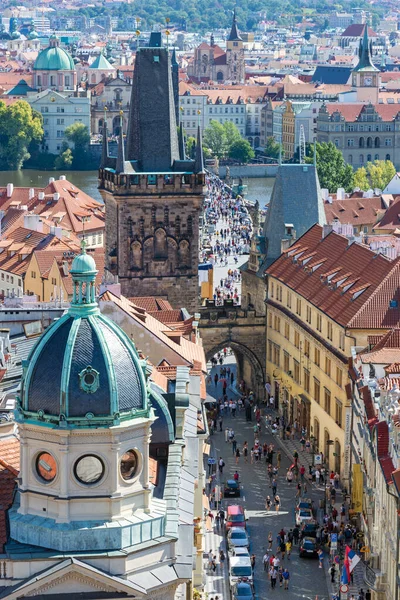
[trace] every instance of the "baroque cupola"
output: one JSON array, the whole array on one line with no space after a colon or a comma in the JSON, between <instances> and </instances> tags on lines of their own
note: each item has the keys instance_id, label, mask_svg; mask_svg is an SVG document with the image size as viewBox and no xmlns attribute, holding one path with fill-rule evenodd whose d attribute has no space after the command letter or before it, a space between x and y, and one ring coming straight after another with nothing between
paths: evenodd
<instances>
[{"instance_id":1,"label":"baroque cupola","mask_svg":"<svg viewBox=\"0 0 400 600\"><path fill-rule=\"evenodd\" d=\"M149 443L154 415L148 397L146 362L140 359L134 343L116 324L101 313L96 300L95 278L97 273L95 261L86 251L83 240L81 252L72 262L73 298L69 310L45 331L24 363L21 395L16 413L21 441L21 475L16 502L9 511L10 537L20 543L36 545L59 551L106 550L120 549L132 543L140 520L147 522L158 518L152 512L149 479ZM154 530L150 526L139 535L162 528L158 520Z\"/></svg>"}]
</instances>

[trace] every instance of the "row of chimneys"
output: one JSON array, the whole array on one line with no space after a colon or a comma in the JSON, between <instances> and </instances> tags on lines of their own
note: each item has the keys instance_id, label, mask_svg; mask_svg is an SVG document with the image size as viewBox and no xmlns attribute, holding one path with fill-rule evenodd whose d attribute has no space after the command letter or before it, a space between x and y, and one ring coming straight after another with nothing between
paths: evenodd
<instances>
[{"instance_id":1,"label":"row of chimneys","mask_svg":"<svg viewBox=\"0 0 400 600\"><path fill-rule=\"evenodd\" d=\"M323 201L332 204L333 199L331 195L329 194L329 190L325 188L321 188L321 193ZM370 189L362 193L364 198L371 198L375 196L380 196L381 190L376 189L374 190ZM338 201L345 200L346 196L344 188L338 188L336 196ZM360 189L355 187L354 192L360 191Z\"/></svg>"},{"instance_id":2,"label":"row of chimneys","mask_svg":"<svg viewBox=\"0 0 400 600\"><path fill-rule=\"evenodd\" d=\"M14 184L12 183L8 183L7 186L6 190L7 198L11 198L14 190ZM30 188L28 196L29 200L30 200L34 197L35 193L35 192L34 188ZM45 195L43 191L42 191L38 193L38 198L39 200L43 200ZM53 194L53 199L57 201L58 199L59 201L59 195L60 194L57 193ZM65 181L67 176L63 175L62 174L59 178L60 181ZM53 183L55 180L55 178L50 176L49 180L49 184Z\"/></svg>"}]
</instances>

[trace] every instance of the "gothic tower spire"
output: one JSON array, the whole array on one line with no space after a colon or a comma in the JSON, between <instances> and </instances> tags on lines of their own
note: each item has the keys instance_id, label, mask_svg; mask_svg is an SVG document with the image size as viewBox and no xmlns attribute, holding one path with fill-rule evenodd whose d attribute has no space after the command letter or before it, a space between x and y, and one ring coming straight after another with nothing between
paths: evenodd
<instances>
[{"instance_id":1,"label":"gothic tower spire","mask_svg":"<svg viewBox=\"0 0 400 600\"><path fill-rule=\"evenodd\" d=\"M180 120L179 115L179 65L177 61L175 47L172 53L171 63L172 69L172 77L173 91L175 107L175 112L176 122L178 126Z\"/></svg>"}]
</instances>

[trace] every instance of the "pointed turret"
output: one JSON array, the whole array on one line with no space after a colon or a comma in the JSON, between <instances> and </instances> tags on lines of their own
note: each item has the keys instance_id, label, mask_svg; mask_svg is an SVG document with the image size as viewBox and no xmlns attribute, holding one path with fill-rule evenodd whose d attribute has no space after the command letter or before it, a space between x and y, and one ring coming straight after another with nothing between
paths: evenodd
<instances>
[{"instance_id":1,"label":"pointed turret","mask_svg":"<svg viewBox=\"0 0 400 600\"><path fill-rule=\"evenodd\" d=\"M172 78L171 58L167 49L161 45L161 34L152 32L149 47L139 47L136 54L135 68L133 77L126 151L127 155L127 160L132 161L132 165L135 171L153 172L169 172L173 167L175 161L179 160L179 152L174 93Z\"/></svg>"},{"instance_id":2,"label":"pointed turret","mask_svg":"<svg viewBox=\"0 0 400 600\"><path fill-rule=\"evenodd\" d=\"M355 67L354 72L365 71L363 70L372 71L378 71L378 69L373 65L371 57L371 52L368 34L368 25L365 23L363 36L360 42L359 53L359 64Z\"/></svg>"},{"instance_id":3,"label":"pointed turret","mask_svg":"<svg viewBox=\"0 0 400 600\"><path fill-rule=\"evenodd\" d=\"M179 152L180 160L185 160L186 156L185 147L185 143L183 127L182 123L180 123L179 130Z\"/></svg>"},{"instance_id":4,"label":"pointed turret","mask_svg":"<svg viewBox=\"0 0 400 600\"><path fill-rule=\"evenodd\" d=\"M194 172L196 173L200 173L204 172L204 161L203 156L202 141L200 125L198 125L197 136L196 150L195 157L195 161Z\"/></svg>"},{"instance_id":5,"label":"pointed turret","mask_svg":"<svg viewBox=\"0 0 400 600\"><path fill-rule=\"evenodd\" d=\"M108 144L108 131L106 117L106 111L105 109L104 120L102 139L102 152L101 159L100 168L105 168L107 165L109 155Z\"/></svg>"},{"instance_id":6,"label":"pointed turret","mask_svg":"<svg viewBox=\"0 0 400 600\"><path fill-rule=\"evenodd\" d=\"M118 146L118 151L116 165L116 173L122 173L124 172L125 160L125 150L124 146L123 127L123 123L122 116L120 113L120 126Z\"/></svg>"},{"instance_id":7,"label":"pointed turret","mask_svg":"<svg viewBox=\"0 0 400 600\"><path fill-rule=\"evenodd\" d=\"M179 116L179 65L177 61L175 47L172 53L171 61L172 73L173 95L174 95L175 109L176 123L179 124L180 117Z\"/></svg>"},{"instance_id":8,"label":"pointed turret","mask_svg":"<svg viewBox=\"0 0 400 600\"><path fill-rule=\"evenodd\" d=\"M228 40L229 41L242 41L242 38L240 37L237 25L236 12L236 7L233 12L233 18L231 30Z\"/></svg>"},{"instance_id":9,"label":"pointed turret","mask_svg":"<svg viewBox=\"0 0 400 600\"><path fill-rule=\"evenodd\" d=\"M215 44L215 40L214 35L215 34L211 33L210 42L210 46L213 47L214 47Z\"/></svg>"}]
</instances>

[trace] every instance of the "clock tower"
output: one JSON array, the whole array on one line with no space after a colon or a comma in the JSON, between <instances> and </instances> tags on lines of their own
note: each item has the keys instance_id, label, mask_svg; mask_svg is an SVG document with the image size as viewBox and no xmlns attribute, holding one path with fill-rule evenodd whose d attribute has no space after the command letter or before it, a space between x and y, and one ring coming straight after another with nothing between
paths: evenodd
<instances>
[{"instance_id":1,"label":"clock tower","mask_svg":"<svg viewBox=\"0 0 400 600\"><path fill-rule=\"evenodd\" d=\"M362 39L360 43L359 52L359 61L352 73L352 88L357 92L357 101L362 102L376 104L378 103L379 89L379 69L373 65L371 57L371 48L368 36L368 26L367 23L364 27L364 31Z\"/></svg>"}]
</instances>

